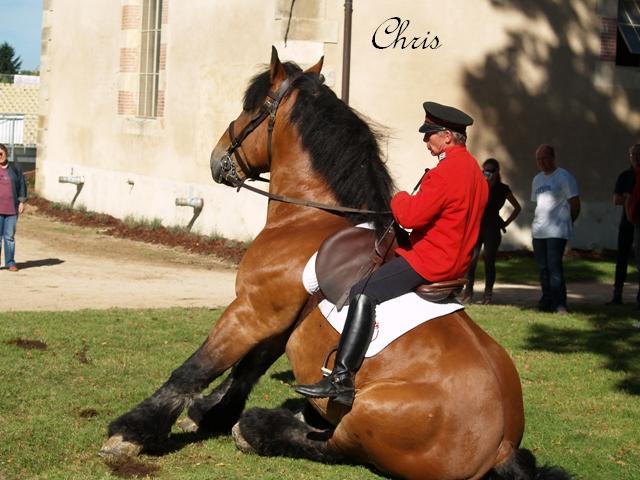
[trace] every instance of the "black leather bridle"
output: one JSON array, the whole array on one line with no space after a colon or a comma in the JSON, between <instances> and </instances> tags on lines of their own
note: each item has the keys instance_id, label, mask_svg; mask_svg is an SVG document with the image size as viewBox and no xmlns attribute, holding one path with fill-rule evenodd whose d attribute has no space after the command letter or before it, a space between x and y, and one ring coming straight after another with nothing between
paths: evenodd
<instances>
[{"instance_id":1,"label":"black leather bridle","mask_svg":"<svg viewBox=\"0 0 640 480\"><path fill-rule=\"evenodd\" d=\"M272 158L272 138L277 110L283 100L291 90L295 80L301 76L301 72L297 72L284 80L276 91L269 91L264 103L244 128L235 137L234 128L235 120L230 123L227 131L232 142L220 161L221 167L219 178L213 179L218 182L226 181L235 187L241 188L243 183L248 179L268 182L268 180L260 176L260 172L251 166L240 154L238 150L247 136L260 126L265 119L269 117L267 143L268 165L270 169Z\"/></svg>"}]
</instances>

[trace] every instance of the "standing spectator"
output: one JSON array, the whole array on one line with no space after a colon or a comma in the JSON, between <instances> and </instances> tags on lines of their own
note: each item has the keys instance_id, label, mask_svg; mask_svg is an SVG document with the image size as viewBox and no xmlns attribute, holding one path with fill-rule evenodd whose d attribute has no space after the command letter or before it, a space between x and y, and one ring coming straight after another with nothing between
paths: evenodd
<instances>
[{"instance_id":1,"label":"standing spectator","mask_svg":"<svg viewBox=\"0 0 640 480\"><path fill-rule=\"evenodd\" d=\"M580 212L580 203L577 183L573 175L566 170L555 166L555 151L552 145L542 144L536 149L536 158L537 166L540 171L533 179L531 200L536 203L532 231L532 241L535 261L539 269L542 294L538 307L544 311L552 311L561 314L567 314L566 291L562 260L565 247L572 231L572 227Z\"/></svg>"},{"instance_id":2,"label":"standing spectator","mask_svg":"<svg viewBox=\"0 0 640 480\"><path fill-rule=\"evenodd\" d=\"M482 219L478 241L473 251L473 257L467 273L467 283L462 297L462 301L472 301L475 275L478 258L483 245L484 247L485 286L482 304L490 304L492 300L492 293L496 275L495 265L496 255L502 238L501 231L506 233L506 227L515 220L521 210L521 206L513 194L509 186L501 182L499 162L493 158L489 158L483 164L483 173L489 184L489 195ZM514 209L506 221L501 218L499 213L507 199Z\"/></svg>"},{"instance_id":3,"label":"standing spectator","mask_svg":"<svg viewBox=\"0 0 640 480\"><path fill-rule=\"evenodd\" d=\"M0 144L0 251L4 242L5 267L10 271L15 272L18 270L14 259L15 251L15 242L14 238L15 234L18 215L23 213L24 209L24 203L27 197L27 189L25 179L22 171L18 165L14 164L10 165L8 161L8 149L4 144Z\"/></svg>"},{"instance_id":4,"label":"standing spectator","mask_svg":"<svg viewBox=\"0 0 640 480\"><path fill-rule=\"evenodd\" d=\"M638 272L640 276L640 143L637 143L629 149L632 164L635 165L634 173L635 175L634 186L631 194L626 196L624 204L627 218L634 226L634 236L636 241L634 250ZM640 311L640 287L636 297L637 307Z\"/></svg>"},{"instance_id":5,"label":"standing spectator","mask_svg":"<svg viewBox=\"0 0 640 480\"><path fill-rule=\"evenodd\" d=\"M634 235L634 226L628 219L624 208L623 208L618 230L616 265L614 287L612 300L606 305L617 305L622 304L622 293L627 274L628 261L633 243ZM613 196L613 201L614 205L624 206L627 199L631 194L634 188L635 178L635 168L640 166L640 160L638 157L640 153L640 144L636 144L629 149L629 158L631 166L627 169L620 173L616 181Z\"/></svg>"}]
</instances>

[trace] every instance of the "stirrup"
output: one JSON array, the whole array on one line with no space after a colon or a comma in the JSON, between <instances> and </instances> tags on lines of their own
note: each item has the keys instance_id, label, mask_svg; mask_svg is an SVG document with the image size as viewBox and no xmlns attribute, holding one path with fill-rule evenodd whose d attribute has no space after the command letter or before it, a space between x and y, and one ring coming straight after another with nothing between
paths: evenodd
<instances>
[{"instance_id":1,"label":"stirrup","mask_svg":"<svg viewBox=\"0 0 640 480\"><path fill-rule=\"evenodd\" d=\"M332 371L332 370L327 367L329 359L332 353L337 352L338 348L338 344L337 344L330 349L329 349L325 355L323 363L321 370L323 377L327 377L331 375Z\"/></svg>"},{"instance_id":2,"label":"stirrup","mask_svg":"<svg viewBox=\"0 0 640 480\"><path fill-rule=\"evenodd\" d=\"M333 402L349 407L351 407L355 398L355 389L349 389L341 391L331 395L315 394L317 393L312 394L308 392L303 392L296 388L296 392L306 397L311 398L326 398Z\"/></svg>"}]
</instances>

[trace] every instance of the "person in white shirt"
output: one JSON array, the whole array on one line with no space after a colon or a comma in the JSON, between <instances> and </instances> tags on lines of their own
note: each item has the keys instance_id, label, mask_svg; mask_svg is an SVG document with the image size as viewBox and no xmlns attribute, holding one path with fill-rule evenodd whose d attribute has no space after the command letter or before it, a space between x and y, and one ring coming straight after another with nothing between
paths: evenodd
<instances>
[{"instance_id":1,"label":"person in white shirt","mask_svg":"<svg viewBox=\"0 0 640 480\"><path fill-rule=\"evenodd\" d=\"M567 314L566 289L562 261L564 250L572 232L572 227L580 212L580 204L578 187L574 176L566 170L555 166L555 151L552 145L542 144L536 150L537 167L541 171L533 178L531 199L536 205L532 229L532 241L535 261L540 273L542 296L538 305L540 310Z\"/></svg>"}]
</instances>

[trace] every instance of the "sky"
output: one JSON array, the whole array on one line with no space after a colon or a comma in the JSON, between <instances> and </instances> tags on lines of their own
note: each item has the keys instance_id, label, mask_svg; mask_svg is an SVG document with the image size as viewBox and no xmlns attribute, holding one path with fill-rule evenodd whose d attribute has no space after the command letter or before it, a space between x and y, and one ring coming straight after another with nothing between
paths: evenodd
<instances>
[{"instance_id":1,"label":"sky","mask_svg":"<svg viewBox=\"0 0 640 480\"><path fill-rule=\"evenodd\" d=\"M22 61L21 70L34 70L39 69L40 61L40 46L42 11L42 0L0 0L0 44L7 42L14 48L16 54Z\"/></svg>"}]
</instances>

